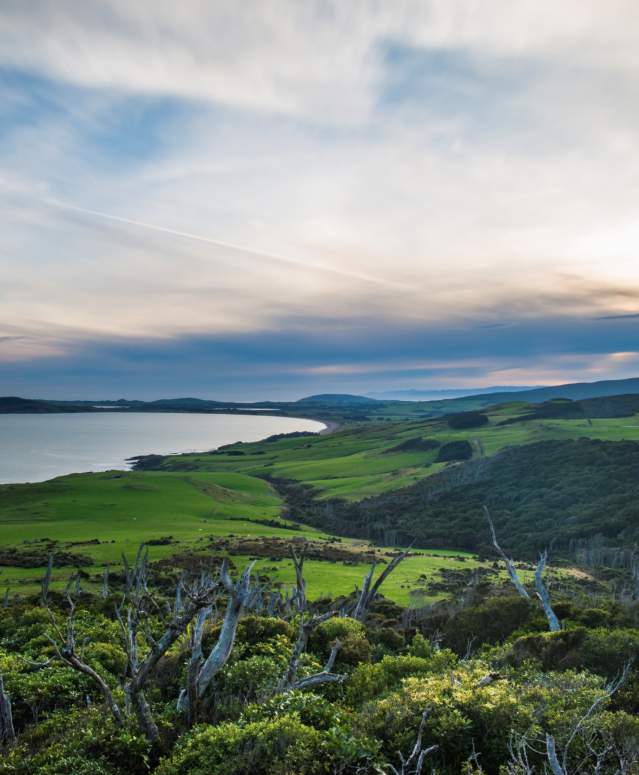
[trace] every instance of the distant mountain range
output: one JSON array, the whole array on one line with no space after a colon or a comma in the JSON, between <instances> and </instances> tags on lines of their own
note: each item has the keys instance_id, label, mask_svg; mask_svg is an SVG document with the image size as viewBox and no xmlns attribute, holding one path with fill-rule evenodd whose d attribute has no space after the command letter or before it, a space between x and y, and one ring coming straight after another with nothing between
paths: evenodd
<instances>
[{"instance_id":1,"label":"distant mountain range","mask_svg":"<svg viewBox=\"0 0 639 775\"><path fill-rule=\"evenodd\" d=\"M375 419L432 417L455 412L481 409L488 406L516 401L537 404L555 399L577 400L610 396L639 394L639 377L620 380L576 383L548 387L518 388L505 387L492 390L482 389L474 393L456 397L451 395L454 391L436 391L440 398L425 400L407 400L346 394L319 394L288 402L267 401L250 403L226 402L189 397L160 399L152 401L129 400L125 399L88 401L84 400L69 401L29 399L18 397L0 397L0 414L36 413L103 412L107 411L142 412L271 413L275 411L282 415L297 416L311 416L332 421L361 421ZM423 392L417 391L399 391L414 396Z\"/></svg>"},{"instance_id":2,"label":"distant mountain range","mask_svg":"<svg viewBox=\"0 0 639 775\"><path fill-rule=\"evenodd\" d=\"M479 398L486 401L486 405L501 403L514 400L535 403L560 398L575 400L608 396L639 393L639 378L630 378L621 380L608 380L593 382L570 383L562 385L524 389L513 391L507 389L487 394L477 392L467 398Z\"/></svg>"},{"instance_id":3,"label":"distant mountain range","mask_svg":"<svg viewBox=\"0 0 639 775\"><path fill-rule=\"evenodd\" d=\"M491 386L484 388L460 388L438 389L413 389L393 390L369 393L366 395L377 400L430 401L505 392L519 392L537 389L541 386Z\"/></svg>"}]
</instances>

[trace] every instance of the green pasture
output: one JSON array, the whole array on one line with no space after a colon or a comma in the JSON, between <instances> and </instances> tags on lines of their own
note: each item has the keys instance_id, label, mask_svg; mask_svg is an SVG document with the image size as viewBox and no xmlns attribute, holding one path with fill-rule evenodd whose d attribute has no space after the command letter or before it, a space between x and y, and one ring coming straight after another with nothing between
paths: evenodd
<instances>
[{"instance_id":1,"label":"green pasture","mask_svg":"<svg viewBox=\"0 0 639 775\"><path fill-rule=\"evenodd\" d=\"M527 405L513 402L488 411L489 424L475 429L453 431L444 419L430 419L355 425L326 436L289 438L273 442L240 443L214 454L179 455L167 458L163 464L166 470L223 471L241 472L251 476L291 479L313 485L324 498L333 496L354 500L407 486L442 469L445 465L435 462L438 450L391 452L393 447L412 438L433 439L442 443L464 439L471 443L474 456L491 455L506 447L548 440L587 437L605 440L639 440L639 416L609 419L577 420L540 420L503 424L504 420L516 418Z\"/></svg>"},{"instance_id":2,"label":"green pasture","mask_svg":"<svg viewBox=\"0 0 639 775\"><path fill-rule=\"evenodd\" d=\"M311 528L293 531L286 528L289 523L280 519L281 501L267 482L242 474L225 472L209 473L197 472L181 473L163 472L113 472L72 475L33 485L5 485L0 488L0 544L27 550L43 539L57 540L59 550L89 555L96 564L85 568L92 578L84 583L85 588L96 587L103 564L120 567L122 552L132 559L141 543L171 535L176 543L149 547L150 560L155 560L185 551L202 552L202 543L212 537L230 535L319 539L327 536ZM409 603L411 589L420 590L442 568L468 568L477 564L472 555L451 551L434 551L407 559L389 580L384 593L399 603ZM356 564L309 560L305 566L310 597L347 594L359 584L369 565L365 562ZM34 568L0 566L0 590L9 587L11 593L34 593L38 587L44 570L42 564ZM294 584L294 573L290 560L259 559L256 570L285 585ZM61 589L75 571L73 567L54 567L52 589ZM278 520L282 527L260 524L256 519ZM249 561L249 557L232 556L237 568ZM369 550L362 542L345 540L346 545ZM421 595L413 600L422 604L432 597ZM97 538L100 544L82 544Z\"/></svg>"}]
</instances>

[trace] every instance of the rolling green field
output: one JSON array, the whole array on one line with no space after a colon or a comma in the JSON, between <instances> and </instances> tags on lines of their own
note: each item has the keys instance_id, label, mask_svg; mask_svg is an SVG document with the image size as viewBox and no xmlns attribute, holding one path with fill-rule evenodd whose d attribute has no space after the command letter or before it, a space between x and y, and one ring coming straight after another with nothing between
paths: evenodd
<instances>
[{"instance_id":1,"label":"rolling green field","mask_svg":"<svg viewBox=\"0 0 639 775\"><path fill-rule=\"evenodd\" d=\"M505 447L552 439L576 439L584 436L605 440L639 440L639 416L610 419L574 420L541 420L500 424L520 414L526 405L511 403L488 411L489 424L468 430L452 430L445 419L369 423L347 426L329 435L288 437L277 440L235 444L215 453L164 457L158 470L77 474L38 484L0 486L0 548L6 551L0 566L0 587L34 592L49 550L81 555L87 564L88 584L95 584L104 563L117 568L123 553L132 558L141 542L150 542L151 561L189 552L203 554L220 539L230 536L290 540L297 537L330 544L331 537L313 528L291 524L281 517L285 503L264 477L291 479L312 485L321 496L354 500L404 487L441 470L447 464L435 462L439 450L392 450L409 439L432 439L442 444L457 440L470 441L474 456L492 455ZM459 552L428 552L409 558L391 578L384 592L397 602L421 604L437 597L425 588L441 571L477 567L477 559ZM308 561L308 585L311 596L346 594L360 583L368 562L357 555L371 550L360 541L340 539L341 546L350 547L354 554L348 562ZM259 557L256 568L274 581L289 585L293 580L291 563L285 558ZM74 570L72 561L54 571L54 588L64 584ZM30 563L13 561L12 554L40 554ZM251 557L237 547L232 559L237 566Z\"/></svg>"},{"instance_id":2,"label":"rolling green field","mask_svg":"<svg viewBox=\"0 0 639 775\"><path fill-rule=\"evenodd\" d=\"M118 568L123 553L132 559L141 543L171 537L171 543L148 546L151 561L186 552L207 556L203 545L220 537L234 536L328 541L330 537L312 528L294 526L279 517L282 506L280 498L264 480L232 472L203 473L199 472L179 473L163 472L113 472L72 475L33 485L5 485L0 487L0 518L2 545L25 551L43 546L46 539L57 542L53 551L73 552L91 558L96 565L85 568L92 577L87 586L96 586L103 565ZM390 579L386 591L396 602L409 603L411 589L423 589L425 578L431 578L443 568L460 569L478 565L470 554L441 551L410 557ZM308 591L311 596L347 594L360 584L369 564L357 556L370 549L359 541L343 541L353 551L353 559L347 563L309 560L307 564ZM42 561L32 567L0 566L0 588L9 587L11 592L31 593L37 590L47 553L42 552ZM286 585L294 582L293 566L289 560L261 558L256 562L256 571ZM52 588L61 588L75 571L72 566L55 567ZM233 554L234 565L240 567L251 559L249 555ZM280 527L255 520L279 523ZM429 596L419 595L419 603Z\"/></svg>"},{"instance_id":3,"label":"rolling green field","mask_svg":"<svg viewBox=\"0 0 639 775\"><path fill-rule=\"evenodd\" d=\"M326 497L336 496L354 500L407 486L424 477L442 470L444 464L435 462L439 450L400 452L388 452L394 447L407 440L417 438L432 439L443 444L454 440L469 440L474 449L474 456L494 454L505 447L555 439L572 439L586 437L612 441L639 440L639 415L621 418L584 420L539 420L502 425L502 421L518 416L526 405L514 403L488 410L489 425L469 430L452 430L444 419L355 425L325 436L291 438L272 442L240 443L214 454L173 456L165 459L163 468L199 471L235 471L253 476L292 479L310 484Z\"/></svg>"}]
</instances>

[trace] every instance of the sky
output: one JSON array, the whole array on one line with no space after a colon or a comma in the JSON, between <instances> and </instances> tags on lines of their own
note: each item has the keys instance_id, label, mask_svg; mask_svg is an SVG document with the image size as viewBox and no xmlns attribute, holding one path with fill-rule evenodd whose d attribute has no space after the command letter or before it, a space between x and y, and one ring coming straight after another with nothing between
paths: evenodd
<instances>
[{"instance_id":1,"label":"sky","mask_svg":"<svg viewBox=\"0 0 639 775\"><path fill-rule=\"evenodd\" d=\"M233 0L2 0L0 18L0 394L58 398L194 396L242 400L297 398L312 393L552 384L639 375L639 11L636 0L399 0L395 1Z\"/></svg>"}]
</instances>

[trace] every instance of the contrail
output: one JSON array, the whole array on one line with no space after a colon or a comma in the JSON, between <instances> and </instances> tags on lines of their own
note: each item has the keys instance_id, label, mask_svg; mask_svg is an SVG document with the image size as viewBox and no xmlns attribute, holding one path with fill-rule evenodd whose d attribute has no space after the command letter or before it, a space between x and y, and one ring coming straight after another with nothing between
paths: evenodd
<instances>
[{"instance_id":1,"label":"contrail","mask_svg":"<svg viewBox=\"0 0 639 775\"><path fill-rule=\"evenodd\" d=\"M84 208L54 199L46 199L47 203L59 208L90 215L186 239L193 240L249 254L280 263L308 269L312 269L391 288L409 290L408 286L370 275L339 269L314 262L307 262L297 259L278 255L201 235L126 218L109 213Z\"/></svg>"}]
</instances>

